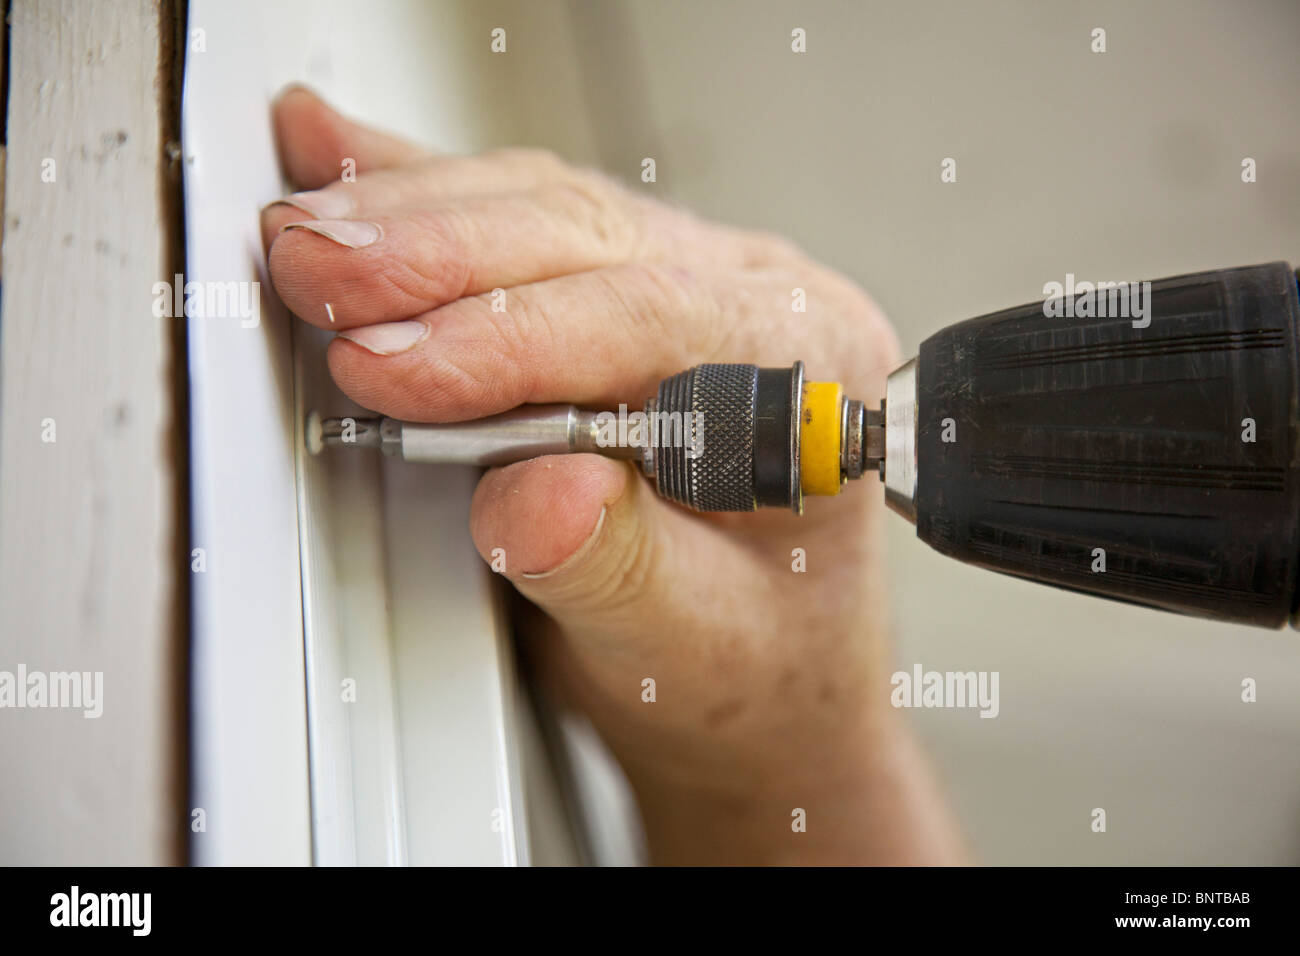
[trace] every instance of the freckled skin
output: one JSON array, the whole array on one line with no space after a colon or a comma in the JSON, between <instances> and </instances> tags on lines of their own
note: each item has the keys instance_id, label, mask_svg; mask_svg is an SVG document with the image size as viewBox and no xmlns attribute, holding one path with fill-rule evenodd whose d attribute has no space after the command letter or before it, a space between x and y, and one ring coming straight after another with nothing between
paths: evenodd
<instances>
[{"instance_id":1,"label":"freckled skin","mask_svg":"<svg viewBox=\"0 0 1300 956\"><path fill-rule=\"evenodd\" d=\"M470 530L485 561L505 551L504 573L518 591L517 628L532 669L569 705L584 710L619 759L637 794L653 859L665 863L947 863L964 859L959 837L920 756L889 703L887 613L880 531L884 510L878 489L851 486L835 499L811 499L802 518L783 511L696 516L658 497L631 463L575 454L520 463L486 472L470 506ZM572 402L595 408L639 408L661 379L703 361L784 366L801 357L818 381L840 381L848 394L872 399L899 358L895 336L875 304L849 280L813 262L782 238L711 224L537 150L503 150L472 157L437 156L342 118L309 92L295 88L277 102L274 119L282 160L295 189L325 192L263 210L262 227L275 289L299 318L334 331L408 320L429 329L404 351L383 355L337 337L326 355L333 379L355 401L376 412L414 421L457 421L493 414L523 403ZM303 207L322 200L351 219L378 224L383 238L359 249L289 225L313 218ZM356 159L356 182L337 182L343 156ZM792 312L793 288L807 290L807 312ZM790 567L795 547L807 553L805 574ZM806 811L805 832L790 828L794 807ZM645 679L655 680L655 701L641 698Z\"/></svg>"}]
</instances>

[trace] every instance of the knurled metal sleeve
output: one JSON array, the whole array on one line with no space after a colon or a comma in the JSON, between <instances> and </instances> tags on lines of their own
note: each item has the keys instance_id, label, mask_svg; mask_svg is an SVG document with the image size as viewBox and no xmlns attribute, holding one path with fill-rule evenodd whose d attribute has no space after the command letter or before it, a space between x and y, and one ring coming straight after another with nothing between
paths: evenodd
<instances>
[{"instance_id":1,"label":"knurled metal sleeve","mask_svg":"<svg viewBox=\"0 0 1300 956\"><path fill-rule=\"evenodd\" d=\"M671 441L667 426L661 424L661 445L655 449L656 481L660 495L699 511L753 511L756 507L754 464L755 438L755 413L759 369L754 365L704 364L664 380L658 389L656 407L662 422L671 421L675 413L685 422L684 412L690 412L690 430L685 441Z\"/></svg>"}]
</instances>

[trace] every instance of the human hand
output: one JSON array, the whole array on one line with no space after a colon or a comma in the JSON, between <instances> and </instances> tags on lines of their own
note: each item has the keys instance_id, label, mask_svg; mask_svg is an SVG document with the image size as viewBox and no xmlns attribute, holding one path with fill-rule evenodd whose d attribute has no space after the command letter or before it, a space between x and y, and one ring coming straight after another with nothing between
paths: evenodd
<instances>
[{"instance_id":1,"label":"human hand","mask_svg":"<svg viewBox=\"0 0 1300 956\"><path fill-rule=\"evenodd\" d=\"M803 518L782 511L698 516L657 497L631 465L590 454L541 458L489 470L480 481L469 516L473 538L484 557L504 548L507 578L535 607L521 627L547 681L590 717L626 770L641 806L656 862L950 862L959 854L949 819L888 700L886 577L880 534L882 494L866 482L852 484L835 500L810 499ZM444 422L482 417L526 403L571 402L590 408L640 407L662 378L705 361L787 366L800 357L814 380L842 382L848 395L874 402L898 359L897 341L879 309L857 287L779 238L710 224L536 150L502 150L473 157L439 156L344 120L311 94L296 88L278 100L274 118L286 173L305 192L266 208L262 222L272 282L291 312L339 334L327 350L330 370L339 387L361 405L397 419ZM338 181L343 156L357 160L356 182ZM792 311L794 289L806 290L807 312ZM807 833L791 829L796 807L807 813ZM792 570L796 547L806 554L806 573ZM655 702L643 701L643 679L655 681ZM504 289L504 312L492 309L494 289Z\"/></svg>"}]
</instances>

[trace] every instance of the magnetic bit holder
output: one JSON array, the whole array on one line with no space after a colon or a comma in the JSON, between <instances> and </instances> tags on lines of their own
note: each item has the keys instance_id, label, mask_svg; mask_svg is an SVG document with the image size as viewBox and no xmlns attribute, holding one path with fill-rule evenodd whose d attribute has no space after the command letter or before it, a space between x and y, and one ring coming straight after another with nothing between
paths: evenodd
<instances>
[{"instance_id":1,"label":"magnetic bit holder","mask_svg":"<svg viewBox=\"0 0 1300 956\"><path fill-rule=\"evenodd\" d=\"M863 402L845 397L839 383L806 382L802 361L788 368L764 368L742 364L702 364L665 379L640 412L591 412L568 405L525 405L501 414L467 422L432 424L405 422L389 418L322 418L312 411L306 423L306 445L313 455L330 445L378 448L386 454L417 462L496 466L551 454L588 453L637 461L662 496L700 512L746 512L762 507L788 507L801 515L804 495L837 495L846 481L875 470L886 484L888 502L906 516L914 498L915 464L890 463L884 410L865 410ZM886 393L915 424L914 373L911 397ZM888 479L891 467L900 475L911 475L912 487ZM894 442L896 455L915 448L914 434L910 442Z\"/></svg>"}]
</instances>

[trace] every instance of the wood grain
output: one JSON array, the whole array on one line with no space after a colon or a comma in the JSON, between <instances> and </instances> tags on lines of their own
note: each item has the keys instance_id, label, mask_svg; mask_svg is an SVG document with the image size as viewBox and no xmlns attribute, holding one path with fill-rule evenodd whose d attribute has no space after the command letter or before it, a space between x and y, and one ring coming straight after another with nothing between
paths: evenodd
<instances>
[{"instance_id":1,"label":"wood grain","mask_svg":"<svg viewBox=\"0 0 1300 956\"><path fill-rule=\"evenodd\" d=\"M178 476L174 319L153 317L151 287L170 275L175 253L167 221L163 109L173 64L163 62L163 36L172 37L172 9L166 0L90 4L64 0L14 0L12 7L9 115L5 186L3 313L0 334L0 670L103 671L103 716L93 720L72 709L3 709L0 720L0 863L143 864L182 862L187 813L184 805L183 614L188 549L179 541ZM42 163L53 159L55 181L42 182ZM55 422L55 441L42 441L44 420Z\"/></svg>"}]
</instances>

